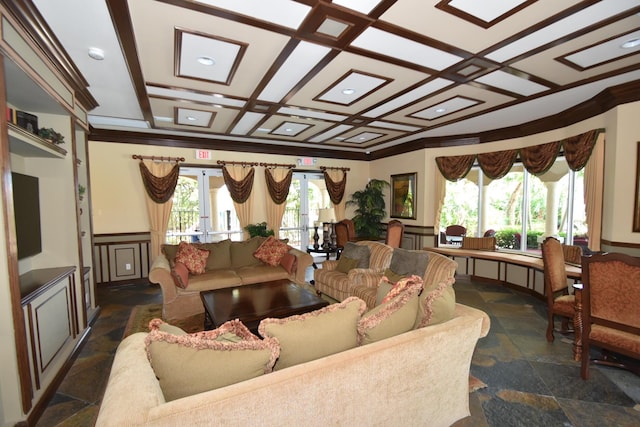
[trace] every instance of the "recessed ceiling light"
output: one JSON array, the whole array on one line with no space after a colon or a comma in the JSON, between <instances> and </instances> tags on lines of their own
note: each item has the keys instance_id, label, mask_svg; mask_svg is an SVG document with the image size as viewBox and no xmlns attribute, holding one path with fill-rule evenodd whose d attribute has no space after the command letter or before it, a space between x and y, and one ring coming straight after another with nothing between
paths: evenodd
<instances>
[{"instance_id":1,"label":"recessed ceiling light","mask_svg":"<svg viewBox=\"0 0 640 427\"><path fill-rule=\"evenodd\" d=\"M197 119L193 116L188 116L185 118L189 121L196 121Z\"/></svg>"},{"instance_id":2,"label":"recessed ceiling light","mask_svg":"<svg viewBox=\"0 0 640 427\"><path fill-rule=\"evenodd\" d=\"M437 113L443 113L447 111L445 108L439 108L434 111Z\"/></svg>"},{"instance_id":3,"label":"recessed ceiling light","mask_svg":"<svg viewBox=\"0 0 640 427\"><path fill-rule=\"evenodd\" d=\"M216 108L222 108L222 105L218 104L214 104L213 107Z\"/></svg>"},{"instance_id":4,"label":"recessed ceiling light","mask_svg":"<svg viewBox=\"0 0 640 427\"><path fill-rule=\"evenodd\" d=\"M224 95L216 93L215 94L214 92L213 97L220 98L224 98Z\"/></svg>"},{"instance_id":5,"label":"recessed ceiling light","mask_svg":"<svg viewBox=\"0 0 640 427\"><path fill-rule=\"evenodd\" d=\"M104 50L101 49L96 47L90 47L88 51L88 56L95 60L102 60L106 57L105 56Z\"/></svg>"},{"instance_id":6,"label":"recessed ceiling light","mask_svg":"<svg viewBox=\"0 0 640 427\"><path fill-rule=\"evenodd\" d=\"M294 130L291 128L285 128L285 132L291 132Z\"/></svg>"},{"instance_id":7,"label":"recessed ceiling light","mask_svg":"<svg viewBox=\"0 0 640 427\"><path fill-rule=\"evenodd\" d=\"M633 48L639 46L640 46L640 38L636 38L636 39L629 40L622 44L621 47L622 48L626 49Z\"/></svg>"},{"instance_id":8,"label":"recessed ceiling light","mask_svg":"<svg viewBox=\"0 0 640 427\"><path fill-rule=\"evenodd\" d=\"M197 58L197 62L201 64L201 65L210 66L214 65L215 64L215 60L213 58L206 56L201 56Z\"/></svg>"},{"instance_id":9,"label":"recessed ceiling light","mask_svg":"<svg viewBox=\"0 0 640 427\"><path fill-rule=\"evenodd\" d=\"M345 95L352 95L356 92L355 89L349 88L345 88L347 89L343 89L342 92Z\"/></svg>"}]
</instances>

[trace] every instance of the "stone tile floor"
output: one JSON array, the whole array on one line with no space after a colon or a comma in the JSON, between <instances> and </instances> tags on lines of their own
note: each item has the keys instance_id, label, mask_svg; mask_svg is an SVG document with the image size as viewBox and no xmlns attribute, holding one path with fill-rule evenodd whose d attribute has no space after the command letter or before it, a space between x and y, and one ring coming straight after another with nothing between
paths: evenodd
<instances>
[{"instance_id":1,"label":"stone tile floor","mask_svg":"<svg viewBox=\"0 0 640 427\"><path fill-rule=\"evenodd\" d=\"M489 335L478 342L470 372L486 383L487 387L470 394L471 416L457 422L456 427L479 426L640 426L640 378L626 371L592 365L590 379L584 382L579 375L580 365L572 360L571 337L557 336L554 343L547 343L545 338L546 318L545 304L534 297L496 285L473 283L463 277L457 280L455 287L458 301L483 310L490 315L492 323ZM120 340L131 309L135 305L161 302L160 290L156 285L138 284L100 287L97 294L101 312L88 341L36 426L91 426L94 422L116 348ZM416 420L416 425L429 425L428 420ZM313 277L310 269L308 277Z\"/></svg>"}]
</instances>

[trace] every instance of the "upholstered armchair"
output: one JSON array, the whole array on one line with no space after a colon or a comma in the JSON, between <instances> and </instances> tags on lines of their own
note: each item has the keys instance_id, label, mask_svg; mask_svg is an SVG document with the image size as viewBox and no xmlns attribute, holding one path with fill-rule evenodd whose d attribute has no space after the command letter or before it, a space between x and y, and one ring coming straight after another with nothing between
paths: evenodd
<instances>
[{"instance_id":1,"label":"upholstered armchair","mask_svg":"<svg viewBox=\"0 0 640 427\"><path fill-rule=\"evenodd\" d=\"M627 369L640 376L640 363L634 365L632 360L624 361L609 353L613 352L634 359L640 359L640 258L620 253L607 253L582 257L582 274L583 288L581 292L581 303L576 314L578 331L581 331L582 352L581 357L581 377L588 380L590 362ZM599 347L602 351L601 356L590 361L590 347Z\"/></svg>"},{"instance_id":2,"label":"upholstered armchair","mask_svg":"<svg viewBox=\"0 0 640 427\"><path fill-rule=\"evenodd\" d=\"M569 286L567 280L565 261L563 252L562 245L558 240L552 237L547 237L543 242L541 246L544 272L544 284L548 310L548 324L546 332L546 337L548 342L554 342L554 322L555 316L562 316L560 333L566 333L570 332L568 323L573 322L575 311L575 295L569 295Z\"/></svg>"},{"instance_id":3,"label":"upholstered armchair","mask_svg":"<svg viewBox=\"0 0 640 427\"><path fill-rule=\"evenodd\" d=\"M401 221L397 220L391 220L387 225L385 243L389 246L393 248L397 248L401 247L404 231L404 225Z\"/></svg>"},{"instance_id":4,"label":"upholstered armchair","mask_svg":"<svg viewBox=\"0 0 640 427\"><path fill-rule=\"evenodd\" d=\"M351 243L355 245L366 245L369 249L369 268L351 268L347 273L338 270L337 267L342 260L330 260L324 261L321 268L314 271L314 278L316 291L326 295L338 301L342 301L352 295L352 288L363 281L366 281L370 275L375 275L379 278L385 270L390 265L393 248L390 247L383 243L374 241L360 241Z\"/></svg>"},{"instance_id":5,"label":"upholstered armchair","mask_svg":"<svg viewBox=\"0 0 640 427\"><path fill-rule=\"evenodd\" d=\"M454 278L458 264L448 257L431 251L419 251L427 254L429 258L424 274L422 274L425 289L450 279ZM379 284L382 278L384 273L367 272L356 277L357 282L352 289L352 295L360 298L366 302L368 309L373 309L376 305L376 298Z\"/></svg>"}]
</instances>

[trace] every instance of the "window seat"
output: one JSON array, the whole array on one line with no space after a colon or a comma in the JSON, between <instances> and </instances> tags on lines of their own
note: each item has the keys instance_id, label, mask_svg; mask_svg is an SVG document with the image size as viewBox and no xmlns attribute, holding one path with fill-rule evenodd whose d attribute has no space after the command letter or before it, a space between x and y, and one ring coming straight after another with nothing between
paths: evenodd
<instances>
[{"instance_id":1,"label":"window seat","mask_svg":"<svg viewBox=\"0 0 640 427\"><path fill-rule=\"evenodd\" d=\"M540 256L496 250L496 251L465 249L457 247L439 247L437 248L425 248L425 250L436 252L454 259L458 264L457 274L468 275L474 280L501 284L508 287L521 290L540 298L544 298L544 273L543 261ZM581 266L567 263L566 267L568 283L572 283L581 279Z\"/></svg>"}]
</instances>

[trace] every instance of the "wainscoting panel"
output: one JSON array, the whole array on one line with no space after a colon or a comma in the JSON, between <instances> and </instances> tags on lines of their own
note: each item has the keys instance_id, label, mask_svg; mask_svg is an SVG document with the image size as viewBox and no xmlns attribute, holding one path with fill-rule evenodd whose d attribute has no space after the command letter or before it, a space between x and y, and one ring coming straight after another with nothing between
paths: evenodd
<instances>
[{"instance_id":1,"label":"wainscoting panel","mask_svg":"<svg viewBox=\"0 0 640 427\"><path fill-rule=\"evenodd\" d=\"M147 278L151 261L149 258L149 253L150 237L149 233L123 233L121 234L106 234L94 236L94 254L96 266L96 283L106 283L128 281L139 281Z\"/></svg>"}]
</instances>

